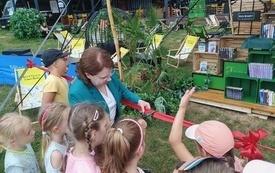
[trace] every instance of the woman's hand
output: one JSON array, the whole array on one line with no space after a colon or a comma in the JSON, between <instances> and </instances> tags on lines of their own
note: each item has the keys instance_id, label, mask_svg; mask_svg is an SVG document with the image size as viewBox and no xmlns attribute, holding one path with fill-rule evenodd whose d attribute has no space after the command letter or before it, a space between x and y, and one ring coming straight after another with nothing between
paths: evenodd
<instances>
[{"instance_id":1,"label":"woman's hand","mask_svg":"<svg viewBox=\"0 0 275 173\"><path fill-rule=\"evenodd\" d=\"M138 104L141 108L141 112L144 113L145 111L145 109L151 109L150 104L148 102L141 100L140 101L139 99Z\"/></svg>"}]
</instances>

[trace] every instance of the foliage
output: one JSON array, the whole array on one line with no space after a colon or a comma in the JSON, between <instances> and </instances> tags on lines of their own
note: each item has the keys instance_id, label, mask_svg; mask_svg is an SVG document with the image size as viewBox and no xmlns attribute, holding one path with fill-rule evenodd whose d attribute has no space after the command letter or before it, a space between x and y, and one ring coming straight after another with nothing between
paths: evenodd
<instances>
[{"instance_id":1,"label":"foliage","mask_svg":"<svg viewBox=\"0 0 275 173\"><path fill-rule=\"evenodd\" d=\"M26 9L22 8L24 9L19 9L15 11L11 18L11 22L10 24L11 30L16 38L22 39L26 39L37 38L40 36L40 24L45 21L45 19L43 15L36 9Z\"/></svg>"}]
</instances>

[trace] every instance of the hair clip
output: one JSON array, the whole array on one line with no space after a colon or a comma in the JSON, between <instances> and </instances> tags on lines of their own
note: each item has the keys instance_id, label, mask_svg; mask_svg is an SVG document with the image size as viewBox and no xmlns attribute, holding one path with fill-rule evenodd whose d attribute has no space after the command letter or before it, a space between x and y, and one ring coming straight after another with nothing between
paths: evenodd
<instances>
[{"instance_id":1,"label":"hair clip","mask_svg":"<svg viewBox=\"0 0 275 173\"><path fill-rule=\"evenodd\" d=\"M93 118L93 121L97 121L99 117L99 113L98 110L96 110Z\"/></svg>"},{"instance_id":2,"label":"hair clip","mask_svg":"<svg viewBox=\"0 0 275 173\"><path fill-rule=\"evenodd\" d=\"M121 134L122 135L123 134L123 130L120 128L115 129L118 130Z\"/></svg>"}]
</instances>

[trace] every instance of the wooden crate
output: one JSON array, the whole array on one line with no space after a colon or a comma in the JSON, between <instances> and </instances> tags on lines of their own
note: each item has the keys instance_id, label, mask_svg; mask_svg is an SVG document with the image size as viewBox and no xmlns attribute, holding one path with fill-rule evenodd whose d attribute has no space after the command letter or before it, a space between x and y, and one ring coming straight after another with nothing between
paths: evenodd
<instances>
[{"instance_id":1,"label":"wooden crate","mask_svg":"<svg viewBox=\"0 0 275 173\"><path fill-rule=\"evenodd\" d=\"M221 47L226 47L237 48L237 58L233 60L235 61L247 61L248 53L248 49L240 49L240 48L243 43L250 35L225 35L221 37L221 44L220 42Z\"/></svg>"},{"instance_id":2,"label":"wooden crate","mask_svg":"<svg viewBox=\"0 0 275 173\"><path fill-rule=\"evenodd\" d=\"M261 18L261 14L265 12L265 4L269 4L262 1L262 2L259 0L250 1L242 0L238 0L233 4L231 6L231 10L232 14L235 12L257 11L259 11L261 12L259 21L233 21L233 22L234 34L247 35L260 35L261 33L261 23L262 25Z\"/></svg>"},{"instance_id":3,"label":"wooden crate","mask_svg":"<svg viewBox=\"0 0 275 173\"><path fill-rule=\"evenodd\" d=\"M219 53L215 53L201 52L197 52L197 51L193 53L193 71L199 73L207 73L205 72L201 72L200 69L200 62L205 61L207 61L208 69L210 73L211 74L215 75L219 75L222 72L223 68L222 61L219 57Z\"/></svg>"}]
</instances>

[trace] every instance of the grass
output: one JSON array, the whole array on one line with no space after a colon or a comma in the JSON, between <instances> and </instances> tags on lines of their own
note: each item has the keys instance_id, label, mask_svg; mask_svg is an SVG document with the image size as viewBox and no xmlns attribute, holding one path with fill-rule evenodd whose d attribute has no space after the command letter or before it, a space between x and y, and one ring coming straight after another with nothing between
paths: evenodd
<instances>
[{"instance_id":1,"label":"grass","mask_svg":"<svg viewBox=\"0 0 275 173\"><path fill-rule=\"evenodd\" d=\"M267 130L269 135L261 141L261 144L267 146L275 148L275 134L274 125L275 121L273 117L267 120L263 120L258 118L248 116L245 114L218 108L198 104L194 103L190 103L185 119L192 122L199 123L206 120L215 119L223 122L229 126L233 131L238 130L248 135L248 130L256 130L260 128ZM171 124L155 119L149 119L146 138L146 151L139 165L140 167L149 169L154 173L163 173L172 172L174 166L178 161L178 160L168 142L168 138L171 127ZM12 48L30 48L31 50L36 51L43 40L42 38L31 40L20 41L13 37L13 35L8 31L4 30L0 30L0 36L1 40L0 45L0 51L6 50ZM178 48L184 38L184 34L182 30L178 30L177 32L172 32L164 41L163 46L169 49L174 48ZM192 64L184 62L178 69L167 67L168 71L175 76L179 73L186 73L191 76ZM34 127L36 131L36 135L35 140L32 145L37 155L38 161L40 156L40 145L41 131L38 125L36 123ZM11 86L3 85L0 88L0 103L3 102L11 88ZM12 111L16 105L13 101L14 96L12 96L8 103L0 114L2 117L4 113ZM275 153L260 148L265 157L265 159L271 162L275 162ZM194 144L193 142L184 137L183 138L184 142L189 150L195 155L197 155ZM34 110L23 111L23 115L29 116L35 122L38 113L38 109L32 109ZM42 50L49 48L57 48L57 40L50 38L43 47ZM4 152L0 154L0 172L4 172ZM140 115L136 112L132 112L126 116L132 117ZM165 62L163 64L165 67Z\"/></svg>"}]
</instances>

